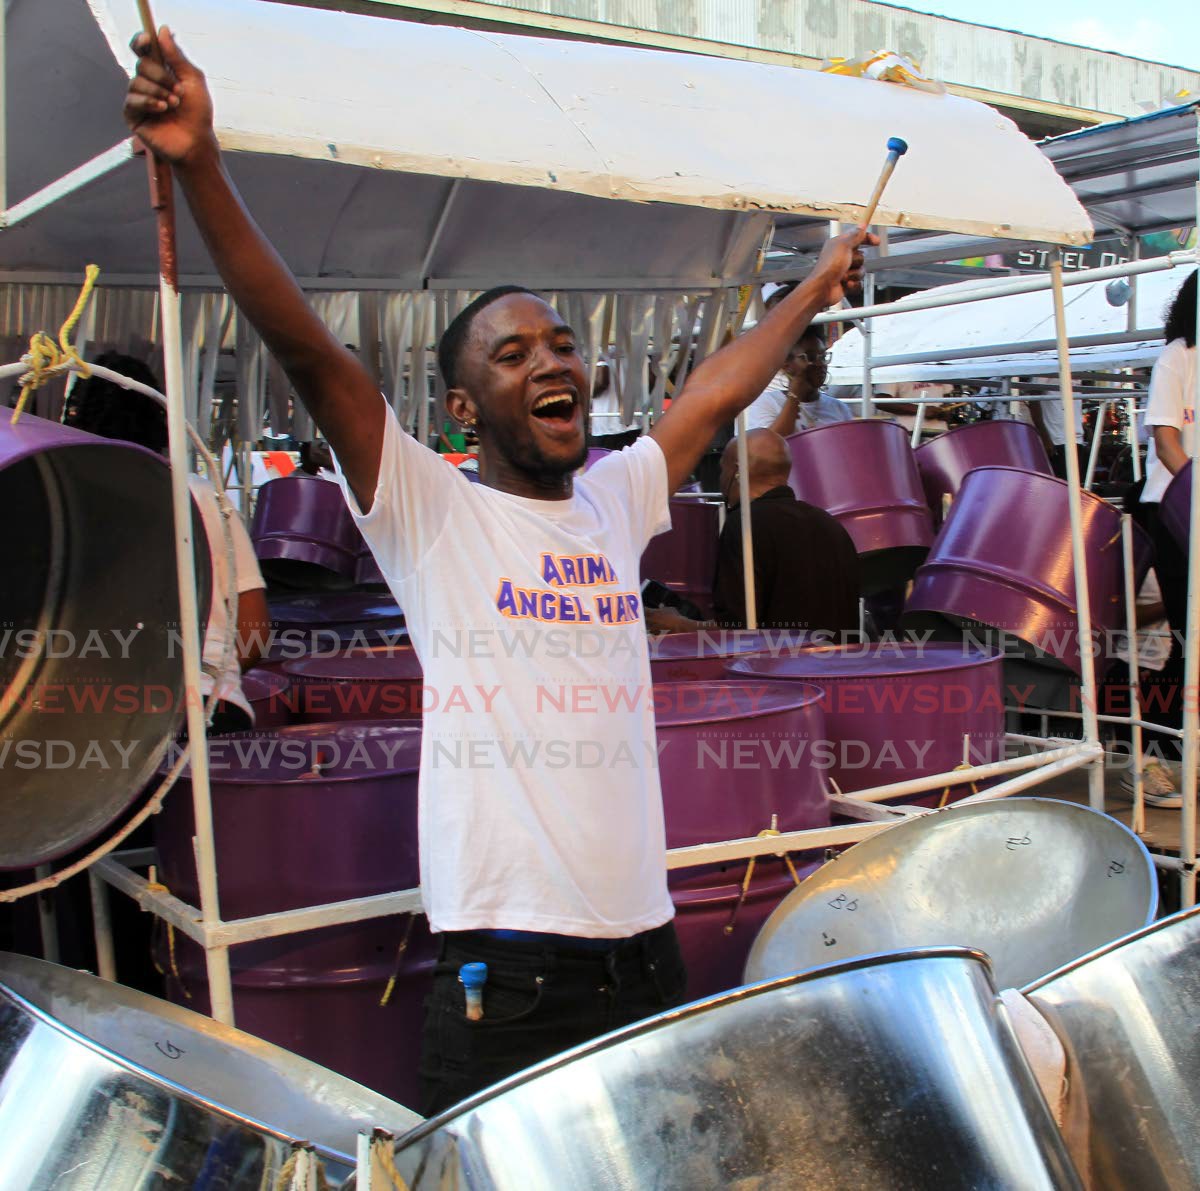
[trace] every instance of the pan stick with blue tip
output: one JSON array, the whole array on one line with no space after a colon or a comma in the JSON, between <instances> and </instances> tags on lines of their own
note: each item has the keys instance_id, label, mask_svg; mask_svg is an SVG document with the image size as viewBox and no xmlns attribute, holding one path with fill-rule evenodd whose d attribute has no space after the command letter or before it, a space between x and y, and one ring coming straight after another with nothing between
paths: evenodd
<instances>
[{"instance_id":1,"label":"pan stick with blue tip","mask_svg":"<svg viewBox=\"0 0 1200 1191\"><path fill-rule=\"evenodd\" d=\"M873 192L858 226L865 231L870 225L880 201L884 190L894 171L899 158L908 151L908 143L900 137L890 137L887 142L887 155Z\"/></svg>"}]
</instances>

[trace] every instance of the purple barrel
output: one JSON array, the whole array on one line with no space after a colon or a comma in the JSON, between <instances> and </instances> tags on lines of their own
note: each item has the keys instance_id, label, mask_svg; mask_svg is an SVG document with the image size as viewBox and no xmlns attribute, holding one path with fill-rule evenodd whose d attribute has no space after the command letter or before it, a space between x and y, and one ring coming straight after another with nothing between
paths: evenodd
<instances>
[{"instance_id":1,"label":"purple barrel","mask_svg":"<svg viewBox=\"0 0 1200 1191\"><path fill-rule=\"evenodd\" d=\"M822 857L793 853L791 869L784 860L771 855L757 858L747 884L748 860L697 869L675 870L671 875L670 890L676 913L675 924L687 972L687 996L692 1001L742 985L744 964L765 921L796 884L822 865Z\"/></svg>"},{"instance_id":2,"label":"purple barrel","mask_svg":"<svg viewBox=\"0 0 1200 1191\"><path fill-rule=\"evenodd\" d=\"M819 687L827 737L819 750L818 767L845 793L951 771L965 760L980 764L1003 759L1005 705L1002 656L961 645L897 643L802 648L787 656L741 658L728 665L728 674L742 680L781 681ZM941 804L943 791L894 800L929 806ZM946 802L969 796L970 786L952 787Z\"/></svg>"},{"instance_id":3,"label":"purple barrel","mask_svg":"<svg viewBox=\"0 0 1200 1191\"><path fill-rule=\"evenodd\" d=\"M296 726L211 739L208 748L221 917L231 920L414 887L419 883L417 844L417 776L420 746L420 725L357 723ZM388 918L276 937L234 948L234 1009L240 1026L411 1105L414 1101L422 999L428 990L433 962L422 923L414 923L405 949L406 918ZM196 906L199 897L192 846L194 831L187 771L155 821L161 878L173 894ZM194 1008L204 997L202 955L177 938L177 966L182 980L172 980L171 997ZM381 1008L379 998L393 970L398 970L399 999Z\"/></svg>"},{"instance_id":4,"label":"purple barrel","mask_svg":"<svg viewBox=\"0 0 1200 1191\"><path fill-rule=\"evenodd\" d=\"M1013 420L992 420L977 422L953 429L930 440L916 449L914 456L935 525L942 523L943 498L956 496L966 475L975 468L986 466L1007 466L1038 474L1053 475L1052 469L1043 444L1035 429L1029 424Z\"/></svg>"},{"instance_id":5,"label":"purple barrel","mask_svg":"<svg viewBox=\"0 0 1200 1191\"><path fill-rule=\"evenodd\" d=\"M808 749L825 736L819 689L784 685L758 679L723 680L711 682L672 682L656 684L653 691L668 849L752 836L772 827L773 819L781 832L829 825L828 800Z\"/></svg>"},{"instance_id":6,"label":"purple barrel","mask_svg":"<svg viewBox=\"0 0 1200 1191\"><path fill-rule=\"evenodd\" d=\"M387 588L387 583L370 548L364 544L357 558L355 574L355 582L358 587Z\"/></svg>"},{"instance_id":7,"label":"purple barrel","mask_svg":"<svg viewBox=\"0 0 1200 1191\"><path fill-rule=\"evenodd\" d=\"M1190 547L1190 540L1192 473L1191 461L1189 459L1170 482L1162 497L1160 505L1161 520L1182 550L1187 553Z\"/></svg>"},{"instance_id":8,"label":"purple barrel","mask_svg":"<svg viewBox=\"0 0 1200 1191\"><path fill-rule=\"evenodd\" d=\"M821 426L789 436L786 440L793 460L789 483L797 498L830 512L848 532L859 556L861 593L868 596L904 585L927 554L935 532L906 430L885 420L857 420Z\"/></svg>"},{"instance_id":9,"label":"purple barrel","mask_svg":"<svg viewBox=\"0 0 1200 1191\"><path fill-rule=\"evenodd\" d=\"M302 589L325 589L349 586L355 582L358 560L363 544L338 484L300 472L265 483L259 490L250 534L262 571L269 580L285 586Z\"/></svg>"},{"instance_id":10,"label":"purple barrel","mask_svg":"<svg viewBox=\"0 0 1200 1191\"><path fill-rule=\"evenodd\" d=\"M260 730L282 727L291 722L292 715L291 702L288 698L290 683L286 677L269 670L254 668L243 674L241 679L242 691L253 712L255 729Z\"/></svg>"},{"instance_id":11,"label":"purple barrel","mask_svg":"<svg viewBox=\"0 0 1200 1191\"><path fill-rule=\"evenodd\" d=\"M437 699L437 692L424 688L422 666L412 647L384 648L377 652L353 651L330 657L311 657L282 663L281 671L291 681L294 695L293 717L300 723L316 723L392 719L420 721L426 701Z\"/></svg>"},{"instance_id":12,"label":"purple barrel","mask_svg":"<svg viewBox=\"0 0 1200 1191\"><path fill-rule=\"evenodd\" d=\"M376 649L407 648L408 642L403 612L388 594L357 592L328 593L324 592L271 600L272 639L258 666L281 673L284 664L309 657L331 657L350 651L363 652Z\"/></svg>"},{"instance_id":13,"label":"purple barrel","mask_svg":"<svg viewBox=\"0 0 1200 1191\"><path fill-rule=\"evenodd\" d=\"M602 459L613 453L610 449L602 448L589 448L587 452L587 457L584 466L584 472L588 470Z\"/></svg>"},{"instance_id":14,"label":"purple barrel","mask_svg":"<svg viewBox=\"0 0 1200 1191\"><path fill-rule=\"evenodd\" d=\"M672 525L670 530L651 539L641 558L641 578L656 580L701 608L705 616L711 613L712 586L715 569L720 521L720 505L714 502L675 498L670 501Z\"/></svg>"},{"instance_id":15,"label":"purple barrel","mask_svg":"<svg viewBox=\"0 0 1200 1191\"><path fill-rule=\"evenodd\" d=\"M926 562L919 570L901 622L908 628L959 631L992 628L1010 636L1024 657L1042 663L1081 672L1067 482L1048 476L1010 468L987 467L974 469L966 477ZM1124 629L1123 572L1120 511L1098 497L1082 492L1082 529L1093 631L1101 642ZM1134 526L1135 590L1148 571L1152 550L1148 536Z\"/></svg>"},{"instance_id":16,"label":"purple barrel","mask_svg":"<svg viewBox=\"0 0 1200 1191\"><path fill-rule=\"evenodd\" d=\"M820 641L824 634L781 630L765 630L761 631L712 629L691 633L669 633L649 638L651 676L654 682L719 680L724 677L727 663L737 657L764 653L774 655L791 650L811 640Z\"/></svg>"},{"instance_id":17,"label":"purple barrel","mask_svg":"<svg viewBox=\"0 0 1200 1191\"><path fill-rule=\"evenodd\" d=\"M668 682L655 685L654 692L660 770L668 849L754 836L773 827L786 832L830 825L827 796L808 750L825 735L819 691L802 685L726 679L711 682ZM784 862L772 857L757 861L744 897L741 888L747 872L748 860L671 871L669 879L681 948L689 973L689 998L740 985L743 966L760 925L795 884ZM811 870L820 858L793 853L793 864Z\"/></svg>"},{"instance_id":18,"label":"purple barrel","mask_svg":"<svg viewBox=\"0 0 1200 1191\"><path fill-rule=\"evenodd\" d=\"M151 778L182 723L184 710L182 660L177 644L179 609L170 471L162 458L140 447L99 437L24 413L14 426L8 410L0 419L0 551L4 560L0 644L0 754L0 870L22 870L56 859L101 834L130 807ZM208 610L209 558L201 521L194 509L199 620L204 625Z\"/></svg>"}]
</instances>

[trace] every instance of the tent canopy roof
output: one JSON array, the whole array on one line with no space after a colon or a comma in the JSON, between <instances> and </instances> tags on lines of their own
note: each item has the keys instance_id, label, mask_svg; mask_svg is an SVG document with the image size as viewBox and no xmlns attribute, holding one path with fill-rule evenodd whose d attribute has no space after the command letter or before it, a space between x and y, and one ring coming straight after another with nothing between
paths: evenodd
<instances>
[{"instance_id":1,"label":"tent canopy roof","mask_svg":"<svg viewBox=\"0 0 1200 1191\"><path fill-rule=\"evenodd\" d=\"M467 287L517 275L539 285L552 278L582 286L692 287L748 276L771 213L854 220L872 189L890 134L910 144L878 211L881 224L1070 243L1085 243L1092 233L1086 214L1043 155L1009 120L978 102L865 80L707 57L488 33L248 0L156 0L156 14L209 76L219 134L255 211L298 274L412 287L429 283ZM21 199L118 141L122 72L133 68L128 41L137 28L136 6L120 0L11 0L9 33L15 105L9 196ZM87 237L106 248L100 263L116 274L151 270L153 246L141 172L118 153L52 204L43 197L16 212L17 222L0 237L0 268L45 271L76 269ZM208 271L191 227L181 227L183 273ZM54 149L59 123L70 126L64 144Z\"/></svg>"},{"instance_id":2,"label":"tent canopy roof","mask_svg":"<svg viewBox=\"0 0 1200 1191\"><path fill-rule=\"evenodd\" d=\"M947 381L1014 376L1057 375L1058 362L1055 350L1021 351L1019 345L1055 339L1052 293L1046 290L981 300L967 304L900 313L872 320L872 359L921 354L939 356L960 350L1013 344L1013 350L1006 354L875 366L872 370L872 382ZM1162 348L1163 311L1191 269L1177 268L1140 275L1136 286L1136 326L1132 329L1145 334L1134 342L1071 348L1072 371L1151 366ZM1112 306L1107 295L1108 282L1090 282L1065 289L1065 309L1068 334L1071 338L1122 333L1128 331L1129 305ZM828 379L833 384L861 384L863 340L857 327L834 343ZM973 281L938 287L915 297L987 289L985 282Z\"/></svg>"}]
</instances>

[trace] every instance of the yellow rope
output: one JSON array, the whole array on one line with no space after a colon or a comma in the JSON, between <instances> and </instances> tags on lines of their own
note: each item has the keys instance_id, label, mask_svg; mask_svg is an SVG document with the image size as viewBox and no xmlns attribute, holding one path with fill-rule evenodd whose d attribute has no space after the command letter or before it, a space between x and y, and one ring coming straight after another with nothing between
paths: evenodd
<instances>
[{"instance_id":1,"label":"yellow rope","mask_svg":"<svg viewBox=\"0 0 1200 1191\"><path fill-rule=\"evenodd\" d=\"M941 798L936 809L943 809L948 803L952 787L947 784L942 793ZM958 772L964 770L970 770L974 766L965 762L958 764L952 772ZM970 786L971 794L973 795L978 793L977 783L971 781Z\"/></svg>"},{"instance_id":2,"label":"yellow rope","mask_svg":"<svg viewBox=\"0 0 1200 1191\"><path fill-rule=\"evenodd\" d=\"M404 933L398 948L392 971L380 1001L380 1007L386 1007L389 1002L399 975L404 956L406 952L416 914L409 914Z\"/></svg>"},{"instance_id":3,"label":"yellow rope","mask_svg":"<svg viewBox=\"0 0 1200 1191\"><path fill-rule=\"evenodd\" d=\"M292 1153L280 1169L274 1184L275 1191L291 1191L294 1183L295 1171L302 1153L307 1151L315 1164L315 1173L316 1183L319 1191L329 1191L329 1184L323 1164L311 1149L301 1144L293 1145Z\"/></svg>"},{"instance_id":4,"label":"yellow rope","mask_svg":"<svg viewBox=\"0 0 1200 1191\"><path fill-rule=\"evenodd\" d=\"M371 1151L372 1159L377 1159L392 1183L395 1191L409 1191L408 1184L395 1165L392 1139L377 1130L374 1137Z\"/></svg>"},{"instance_id":5,"label":"yellow rope","mask_svg":"<svg viewBox=\"0 0 1200 1191\"><path fill-rule=\"evenodd\" d=\"M758 857L751 855L741 886L738 898L723 929L725 934L732 934L735 928L737 917L748 894ZM758 832L756 838L765 838L782 834L778 828L778 818L773 814L771 827ZM788 853L783 853L782 857L796 885L801 884L801 879Z\"/></svg>"},{"instance_id":6,"label":"yellow rope","mask_svg":"<svg viewBox=\"0 0 1200 1191\"><path fill-rule=\"evenodd\" d=\"M60 329L57 345L44 332L37 332L31 337L29 351L24 358L31 370L21 378L21 392L10 423L16 425L32 392L65 370L75 366L85 376L90 376L90 369L79 355L70 338L90 298L100 271L98 266L89 263L85 271L85 279L75 305Z\"/></svg>"},{"instance_id":7,"label":"yellow rope","mask_svg":"<svg viewBox=\"0 0 1200 1191\"><path fill-rule=\"evenodd\" d=\"M193 998L184 981L177 965L175 939L175 929L171 923L166 922L170 971L187 1000ZM151 892L159 892L170 895L169 887L157 880L155 867L151 865L146 889ZM165 979L167 974L159 965L152 949L151 954L151 961L157 973Z\"/></svg>"}]
</instances>

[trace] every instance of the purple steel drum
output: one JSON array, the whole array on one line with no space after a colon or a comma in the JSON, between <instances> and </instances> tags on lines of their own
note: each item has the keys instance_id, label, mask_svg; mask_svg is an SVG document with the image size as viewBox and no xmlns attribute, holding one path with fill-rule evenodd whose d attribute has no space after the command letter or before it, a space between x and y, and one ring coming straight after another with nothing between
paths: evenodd
<instances>
[{"instance_id":1,"label":"purple steel drum","mask_svg":"<svg viewBox=\"0 0 1200 1191\"><path fill-rule=\"evenodd\" d=\"M387 582L380 569L371 549L365 543L358 556L355 573L355 584L361 587L387 588Z\"/></svg>"},{"instance_id":2,"label":"purple steel drum","mask_svg":"<svg viewBox=\"0 0 1200 1191\"><path fill-rule=\"evenodd\" d=\"M906 430L894 423L868 419L857 420L821 426L789 436L786 440L793 460L789 483L797 498L830 512L850 534L859 556L861 594L877 594L904 585L927 554L935 532Z\"/></svg>"},{"instance_id":3,"label":"purple steel drum","mask_svg":"<svg viewBox=\"0 0 1200 1191\"><path fill-rule=\"evenodd\" d=\"M419 883L417 844L417 778L420 744L420 725L348 723L300 726L214 738L208 743L221 916L231 920L414 887ZM241 1027L406 1103L414 1103L422 1002L432 978L433 950L423 920L411 925L403 915L257 941L233 948L235 1015ZM194 831L189 790L173 790L155 824L162 879L173 894L196 906L199 896L192 846ZM194 1008L205 999L202 954L186 940L176 939L178 977L170 982L170 998ZM398 971L396 993L385 1008L378 1002L392 971ZM179 784L189 787L186 770Z\"/></svg>"},{"instance_id":4,"label":"purple steel drum","mask_svg":"<svg viewBox=\"0 0 1200 1191\"><path fill-rule=\"evenodd\" d=\"M330 657L312 657L282 663L281 670L293 684L295 720L301 723L322 723L388 719L421 720L425 699L436 699L437 693L424 689L422 665L411 647L384 647L377 652L353 651Z\"/></svg>"},{"instance_id":5,"label":"purple steel drum","mask_svg":"<svg viewBox=\"0 0 1200 1191\"><path fill-rule=\"evenodd\" d=\"M171 648L179 617L170 472L163 458L132 444L105 439L25 413L14 426L7 412L0 420L0 498L4 510L0 540L4 563L0 645L0 870L24 870L60 857L99 835L126 811L153 776L183 721L184 691L181 651ZM206 623L210 559L198 512L193 508L200 625Z\"/></svg>"},{"instance_id":6,"label":"purple steel drum","mask_svg":"<svg viewBox=\"0 0 1200 1191\"><path fill-rule=\"evenodd\" d=\"M937 436L916 449L914 456L934 522L939 525L942 520L943 497L957 494L966 475L979 466L1007 466L1044 475L1054 474L1044 447L1035 429L1029 424L1013 420L979 421L959 427Z\"/></svg>"},{"instance_id":7,"label":"purple steel drum","mask_svg":"<svg viewBox=\"0 0 1200 1191\"><path fill-rule=\"evenodd\" d=\"M386 594L346 592L342 593L314 593L270 601L273 637L269 647L260 660L259 667L279 672L286 663L309 657L331 657L350 651L362 652L379 647L407 648L408 641L403 613L393 599Z\"/></svg>"},{"instance_id":8,"label":"purple steel drum","mask_svg":"<svg viewBox=\"0 0 1200 1191\"><path fill-rule=\"evenodd\" d=\"M712 584L715 570L719 532L720 505L714 502L673 498L670 502L672 525L670 530L651 539L641 558L641 580L653 579L700 607L705 616L711 613Z\"/></svg>"},{"instance_id":9,"label":"purple steel drum","mask_svg":"<svg viewBox=\"0 0 1200 1191\"><path fill-rule=\"evenodd\" d=\"M613 453L612 450L604 448L589 448L587 452L587 457L583 469L585 472L605 457Z\"/></svg>"},{"instance_id":10,"label":"purple steel drum","mask_svg":"<svg viewBox=\"0 0 1200 1191\"><path fill-rule=\"evenodd\" d=\"M671 682L654 685L660 772L668 848L751 837L774 826L785 832L829 825L828 801L817 771L809 762L808 747L825 735L816 688L727 679L713 682ZM682 954L689 970L688 996L694 997L740 985L744 961L762 923L795 884L784 862L772 856L757 861L744 897L742 891L748 860L672 871L669 878ZM817 861L796 856L793 862L809 872Z\"/></svg>"},{"instance_id":11,"label":"purple steel drum","mask_svg":"<svg viewBox=\"0 0 1200 1191\"><path fill-rule=\"evenodd\" d=\"M809 632L729 630L714 629L691 633L669 633L649 638L651 675L654 682L719 680L725 677L727 663L737 657L764 653L774 655L788 651L812 639L820 642L822 634Z\"/></svg>"},{"instance_id":12,"label":"purple steel drum","mask_svg":"<svg viewBox=\"0 0 1200 1191\"><path fill-rule=\"evenodd\" d=\"M1172 479L1162 497L1160 504L1161 520L1182 550L1187 553L1189 549L1191 515L1192 469L1191 461L1189 459Z\"/></svg>"},{"instance_id":13,"label":"purple steel drum","mask_svg":"<svg viewBox=\"0 0 1200 1191\"><path fill-rule=\"evenodd\" d=\"M739 679L784 680L819 687L823 693L821 703L828 738L818 756L819 767L846 793L953 770L965 760L978 765L1002 759L1004 739L1003 659L999 655L957 645L891 643L799 649L789 656L743 658L729 664L727 673ZM930 806L941 803L942 791L895 800ZM970 786L951 787L947 802L969 796Z\"/></svg>"},{"instance_id":14,"label":"purple steel drum","mask_svg":"<svg viewBox=\"0 0 1200 1191\"><path fill-rule=\"evenodd\" d=\"M273 671L255 668L248 671L241 678L242 691L253 712L255 729L259 730L281 727L291 722L291 706L287 696L290 686L289 680Z\"/></svg>"},{"instance_id":15,"label":"purple steel drum","mask_svg":"<svg viewBox=\"0 0 1200 1191\"><path fill-rule=\"evenodd\" d=\"M999 629L1021 643L1023 657L1081 673L1067 483L1056 478L1011 468L983 467L968 473L927 561L918 572L901 621L907 628L936 630ZM1118 509L1086 491L1082 495L1082 527L1093 631L1103 639L1124 629L1121 515ZM1152 549L1147 535L1134 526L1135 591L1148 570Z\"/></svg>"},{"instance_id":16,"label":"purple steel drum","mask_svg":"<svg viewBox=\"0 0 1200 1191\"><path fill-rule=\"evenodd\" d=\"M267 482L259 489L251 531L252 540L264 575L270 580L288 587L322 589L351 586L355 581L358 558L364 544L337 484L314 476L298 473Z\"/></svg>"}]
</instances>

